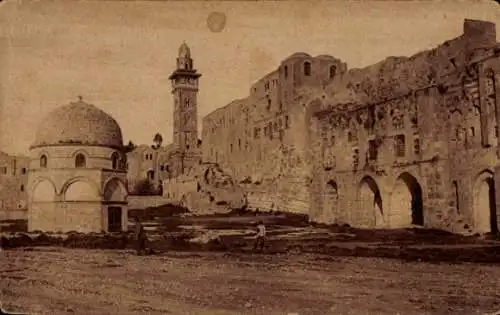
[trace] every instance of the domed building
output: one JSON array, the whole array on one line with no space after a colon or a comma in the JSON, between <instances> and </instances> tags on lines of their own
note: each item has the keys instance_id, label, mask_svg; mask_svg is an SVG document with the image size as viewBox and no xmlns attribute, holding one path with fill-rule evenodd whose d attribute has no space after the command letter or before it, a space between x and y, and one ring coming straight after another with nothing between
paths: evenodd
<instances>
[{"instance_id":1,"label":"domed building","mask_svg":"<svg viewBox=\"0 0 500 315\"><path fill-rule=\"evenodd\" d=\"M121 128L111 116L95 106L84 102L80 97L78 101L55 109L44 118L37 131L35 142L30 148L30 160L28 182L28 231L38 231L67 232L71 231L84 232L112 232L125 231L127 227L127 184L126 155L122 152L123 142Z\"/></svg>"}]
</instances>

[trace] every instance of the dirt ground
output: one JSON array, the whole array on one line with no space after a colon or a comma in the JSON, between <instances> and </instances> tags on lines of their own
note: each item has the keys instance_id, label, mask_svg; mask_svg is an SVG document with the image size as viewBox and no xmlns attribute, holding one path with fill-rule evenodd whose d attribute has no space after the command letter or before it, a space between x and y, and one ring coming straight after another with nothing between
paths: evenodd
<instances>
[{"instance_id":1,"label":"dirt ground","mask_svg":"<svg viewBox=\"0 0 500 315\"><path fill-rule=\"evenodd\" d=\"M166 206L153 209L129 211L129 228L133 230L135 217L140 216L148 236L148 245L156 254L148 256L136 256L131 250L134 245L131 232L114 234L98 233L26 233L26 221L3 222L0 231L0 279L1 299L4 307L32 314L145 314L261 315L352 314L492 314L500 308L500 242L493 236L464 236L438 230L411 228L394 230L353 228L346 225L323 225L309 222L306 216L283 213L258 213L239 211L223 215L191 216L173 207ZM256 222L263 220L268 230L265 254L252 252Z\"/></svg>"},{"instance_id":2,"label":"dirt ground","mask_svg":"<svg viewBox=\"0 0 500 315\"><path fill-rule=\"evenodd\" d=\"M245 254L252 251L257 221L263 221L267 228L266 254L308 253L338 256L393 258L407 261L500 263L500 242L493 236L465 236L439 230L415 228L397 229L358 229L343 225L323 225L309 222L307 216L287 213L260 213L237 211L225 215L187 216L178 209L170 207L160 207L155 209L131 210L129 228L133 232L135 216L140 216L148 235L148 246L159 253L172 250L181 251L207 251ZM0 238L0 246L5 249L40 246L59 246L69 248L108 249L131 249L134 245L132 232L111 234L101 233L86 234L78 233L17 233L27 226L25 222L5 222Z\"/></svg>"},{"instance_id":3,"label":"dirt ground","mask_svg":"<svg viewBox=\"0 0 500 315\"><path fill-rule=\"evenodd\" d=\"M31 314L139 314L219 315L256 314L268 315L306 314L465 314L484 314L500 310L500 271L498 267L479 264L434 264L374 258L331 257L317 254L287 255L243 254L205 252L201 253L171 252L156 256L136 256L126 250L98 250L37 247L1 251L0 288L4 308L21 311Z\"/></svg>"}]
</instances>

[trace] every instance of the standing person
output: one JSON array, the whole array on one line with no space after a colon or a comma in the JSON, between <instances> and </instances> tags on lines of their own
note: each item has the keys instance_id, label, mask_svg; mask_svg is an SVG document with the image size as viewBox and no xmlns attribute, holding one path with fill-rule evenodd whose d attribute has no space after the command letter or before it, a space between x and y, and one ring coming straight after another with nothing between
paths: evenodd
<instances>
[{"instance_id":1,"label":"standing person","mask_svg":"<svg viewBox=\"0 0 500 315\"><path fill-rule=\"evenodd\" d=\"M266 228L262 221L260 220L258 223L257 228L257 232L256 239L254 245L254 252L258 247L260 248L260 252L263 252L264 247L264 243L266 234Z\"/></svg>"},{"instance_id":2,"label":"standing person","mask_svg":"<svg viewBox=\"0 0 500 315\"><path fill-rule=\"evenodd\" d=\"M143 225L142 224L139 217L136 217L135 232L135 237L136 245L137 255L141 255L145 252L146 242L146 237Z\"/></svg>"}]
</instances>

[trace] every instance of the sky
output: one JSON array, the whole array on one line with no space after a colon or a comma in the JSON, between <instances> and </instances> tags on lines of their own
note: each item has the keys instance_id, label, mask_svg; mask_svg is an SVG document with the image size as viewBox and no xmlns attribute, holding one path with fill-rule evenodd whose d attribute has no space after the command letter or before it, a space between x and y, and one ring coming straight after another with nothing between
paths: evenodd
<instances>
[{"instance_id":1,"label":"sky","mask_svg":"<svg viewBox=\"0 0 500 315\"><path fill-rule=\"evenodd\" d=\"M137 144L151 144L155 132L162 133L165 144L171 142L173 103L168 77L174 69L179 46L185 41L190 46L195 68L202 74L198 98L200 129L202 117L234 100L248 96L251 84L278 67L281 60L296 52L305 52L313 55L328 54L347 62L349 68L365 67L391 56L408 56L461 35L464 18L488 20L500 25L500 6L493 1L456 0L428 1L278 1L274 2L240 1L217 2L213 1L25 1L5 0L0 3L0 150L14 154L26 154L35 137L37 126L52 109L76 101L80 94L86 102L96 105L114 117L121 126L125 142L131 140ZM207 18L212 11L226 14L226 24L222 32L213 32L207 26Z\"/></svg>"}]
</instances>

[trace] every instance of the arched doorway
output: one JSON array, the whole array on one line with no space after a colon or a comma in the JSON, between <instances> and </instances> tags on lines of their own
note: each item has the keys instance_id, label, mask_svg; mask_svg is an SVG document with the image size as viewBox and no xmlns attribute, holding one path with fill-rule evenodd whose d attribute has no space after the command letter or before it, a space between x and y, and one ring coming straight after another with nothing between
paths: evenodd
<instances>
[{"instance_id":1,"label":"arched doorway","mask_svg":"<svg viewBox=\"0 0 500 315\"><path fill-rule=\"evenodd\" d=\"M366 175L361 182L359 193L359 208L360 210L356 218L353 223L358 225L369 226L380 226L384 224L383 208L382 203L382 199L380 191L374 179Z\"/></svg>"},{"instance_id":2,"label":"arched doorway","mask_svg":"<svg viewBox=\"0 0 500 315\"><path fill-rule=\"evenodd\" d=\"M422 191L421 187L416 178L408 173L403 173L397 179L391 194L391 204L389 216L389 223L391 227L402 227L412 225L424 226L424 221L423 206Z\"/></svg>"},{"instance_id":3,"label":"arched doorway","mask_svg":"<svg viewBox=\"0 0 500 315\"><path fill-rule=\"evenodd\" d=\"M493 174L487 171L481 174L476 181L474 192L474 218L475 226L474 230L479 233L498 232L498 227L496 205L495 186Z\"/></svg>"},{"instance_id":4,"label":"arched doorway","mask_svg":"<svg viewBox=\"0 0 500 315\"><path fill-rule=\"evenodd\" d=\"M331 222L338 218L338 189L337 184L333 179L327 182L325 189L325 194L323 212L324 219L329 222Z\"/></svg>"},{"instance_id":5,"label":"arched doorway","mask_svg":"<svg viewBox=\"0 0 500 315\"><path fill-rule=\"evenodd\" d=\"M115 206L112 206L108 207L108 224L107 228L108 232L112 233L115 232L121 232L122 230L122 208L120 207Z\"/></svg>"}]
</instances>

